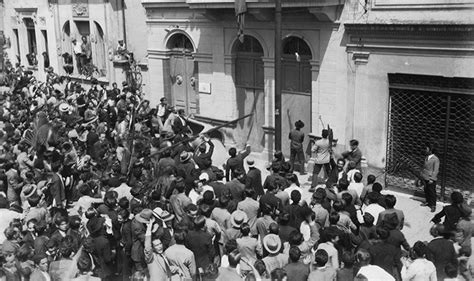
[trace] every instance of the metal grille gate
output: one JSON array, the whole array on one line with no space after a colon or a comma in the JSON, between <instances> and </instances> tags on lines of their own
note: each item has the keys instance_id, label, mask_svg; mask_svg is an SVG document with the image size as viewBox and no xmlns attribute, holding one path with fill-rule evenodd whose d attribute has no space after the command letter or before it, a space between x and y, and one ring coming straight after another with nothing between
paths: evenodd
<instances>
[{"instance_id":1,"label":"metal grille gate","mask_svg":"<svg viewBox=\"0 0 474 281\"><path fill-rule=\"evenodd\" d=\"M426 142L435 144L440 162L440 170L437 183L440 194L444 199L445 191L457 189L474 192L474 79L462 78L449 78L432 76L401 74L389 74L389 90L390 94L387 143L386 184L411 189L415 188L415 180L418 176L424 161L424 151Z\"/></svg>"}]
</instances>

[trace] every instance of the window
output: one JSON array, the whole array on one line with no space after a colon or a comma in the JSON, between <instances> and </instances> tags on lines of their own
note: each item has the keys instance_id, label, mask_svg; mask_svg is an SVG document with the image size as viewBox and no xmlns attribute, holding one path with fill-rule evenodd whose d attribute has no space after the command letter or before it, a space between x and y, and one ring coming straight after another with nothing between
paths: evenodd
<instances>
[{"instance_id":1,"label":"window","mask_svg":"<svg viewBox=\"0 0 474 281\"><path fill-rule=\"evenodd\" d=\"M37 49L36 32L34 23L32 19L30 18L24 18L24 23L26 27L27 31L28 52L27 56L28 64L32 66L36 66L38 61L37 60Z\"/></svg>"},{"instance_id":2,"label":"window","mask_svg":"<svg viewBox=\"0 0 474 281\"><path fill-rule=\"evenodd\" d=\"M50 66L49 51L48 46L48 42L47 31L45 30L41 30L41 33L43 38L44 46L44 50L46 50L42 53L44 64L44 68L46 68Z\"/></svg>"},{"instance_id":3,"label":"window","mask_svg":"<svg viewBox=\"0 0 474 281\"><path fill-rule=\"evenodd\" d=\"M18 61L18 63L22 64L21 63L20 50L20 45L19 38L18 29L13 29L13 31L15 38L15 54ZM12 63L13 65L13 60Z\"/></svg>"},{"instance_id":4,"label":"window","mask_svg":"<svg viewBox=\"0 0 474 281\"><path fill-rule=\"evenodd\" d=\"M179 33L172 36L167 43L167 48L173 50L181 50L187 52L193 52L194 50L192 43L188 37L184 34Z\"/></svg>"}]
</instances>

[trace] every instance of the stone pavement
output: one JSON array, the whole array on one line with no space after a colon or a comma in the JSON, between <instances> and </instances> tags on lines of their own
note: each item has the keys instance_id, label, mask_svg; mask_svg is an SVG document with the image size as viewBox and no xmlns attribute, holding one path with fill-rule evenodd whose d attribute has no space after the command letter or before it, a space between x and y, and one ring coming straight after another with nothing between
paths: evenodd
<instances>
[{"instance_id":1,"label":"stone pavement","mask_svg":"<svg viewBox=\"0 0 474 281\"><path fill-rule=\"evenodd\" d=\"M415 197L409 194L404 193L391 190L384 190L383 194L391 194L395 195L397 199L396 208L403 210L405 217L405 225L402 231L411 247L417 240L425 241L429 241L433 239L429 233L429 228L433 225L430 221L437 212L441 211L443 204L438 201L436 213L431 213L429 208L420 206L422 198ZM302 189L302 200L310 199L313 194L309 192L310 184L308 179L311 174L301 175L297 173ZM254 159L257 168L261 169L263 180L270 173L265 169L268 163L260 159L258 154L253 153L246 159Z\"/></svg>"}]
</instances>

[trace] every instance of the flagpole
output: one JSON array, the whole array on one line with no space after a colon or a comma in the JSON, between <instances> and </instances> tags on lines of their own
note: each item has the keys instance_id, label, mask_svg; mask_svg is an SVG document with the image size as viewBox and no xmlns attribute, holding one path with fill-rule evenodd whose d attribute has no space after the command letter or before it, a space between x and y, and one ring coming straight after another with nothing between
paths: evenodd
<instances>
[{"instance_id":1,"label":"flagpole","mask_svg":"<svg viewBox=\"0 0 474 281\"><path fill-rule=\"evenodd\" d=\"M282 147L282 127L281 104L281 51L282 47L281 36L281 25L282 17L281 4L281 0L275 0L275 60L274 65L275 69L275 97L274 95L275 102L274 107L275 113L275 151L281 151Z\"/></svg>"}]
</instances>

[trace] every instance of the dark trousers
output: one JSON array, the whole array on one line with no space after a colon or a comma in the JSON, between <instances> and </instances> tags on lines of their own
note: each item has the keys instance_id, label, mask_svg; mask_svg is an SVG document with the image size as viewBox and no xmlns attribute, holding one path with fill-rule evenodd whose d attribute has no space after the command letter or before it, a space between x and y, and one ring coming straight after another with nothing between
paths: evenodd
<instances>
[{"instance_id":1,"label":"dark trousers","mask_svg":"<svg viewBox=\"0 0 474 281\"><path fill-rule=\"evenodd\" d=\"M320 172L322 167L324 167L324 169L327 177L328 176L330 175L331 167L330 163L326 163L324 164L314 164L312 179L312 183L311 186L314 187L318 185L318 176Z\"/></svg>"},{"instance_id":2,"label":"dark trousers","mask_svg":"<svg viewBox=\"0 0 474 281\"><path fill-rule=\"evenodd\" d=\"M299 164L299 171L300 173L304 173L304 169L305 157L302 147L301 149L290 149L290 160L291 170L294 171L294 166L296 160Z\"/></svg>"},{"instance_id":3,"label":"dark trousers","mask_svg":"<svg viewBox=\"0 0 474 281\"><path fill-rule=\"evenodd\" d=\"M432 181L430 184L428 180L425 180L424 183L424 190L426 201L426 202L428 205L428 206L432 207L436 206L436 181Z\"/></svg>"}]
</instances>

